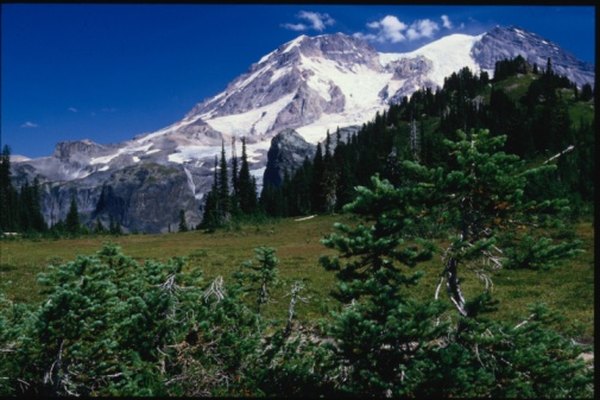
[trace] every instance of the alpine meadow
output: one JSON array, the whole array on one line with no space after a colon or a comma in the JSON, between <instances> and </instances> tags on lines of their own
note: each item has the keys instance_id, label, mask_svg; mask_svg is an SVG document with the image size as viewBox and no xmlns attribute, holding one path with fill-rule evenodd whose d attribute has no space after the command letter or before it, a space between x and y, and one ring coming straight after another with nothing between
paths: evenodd
<instances>
[{"instance_id":1,"label":"alpine meadow","mask_svg":"<svg viewBox=\"0 0 600 400\"><path fill-rule=\"evenodd\" d=\"M32 158L16 155L4 144L0 164L0 396L344 397L371 398L594 398L595 69L548 39L516 26L496 26L474 36L459 30L445 14L439 23L426 19L407 25L390 15L367 24L368 34L323 33L337 24L333 14L299 11L296 23L280 24L279 30L320 32L319 36L300 35L262 57L218 94L197 104L177 123L115 144L99 143L88 139L60 141L51 156ZM384 52L373 46L434 37L440 37L407 52Z\"/></svg>"}]
</instances>

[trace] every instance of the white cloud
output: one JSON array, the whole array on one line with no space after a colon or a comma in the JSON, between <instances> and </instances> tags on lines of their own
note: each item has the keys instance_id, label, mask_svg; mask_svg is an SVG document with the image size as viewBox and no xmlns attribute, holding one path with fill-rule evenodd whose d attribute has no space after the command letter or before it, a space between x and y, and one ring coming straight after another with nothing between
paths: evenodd
<instances>
[{"instance_id":1,"label":"white cloud","mask_svg":"<svg viewBox=\"0 0 600 400\"><path fill-rule=\"evenodd\" d=\"M353 34L353 37L361 39L373 41L377 41L378 39L376 35L372 34L364 34L360 32L358 32Z\"/></svg>"},{"instance_id":2,"label":"white cloud","mask_svg":"<svg viewBox=\"0 0 600 400\"><path fill-rule=\"evenodd\" d=\"M372 29L376 29L380 27L380 23L379 21L375 21L366 24L367 27Z\"/></svg>"},{"instance_id":3,"label":"white cloud","mask_svg":"<svg viewBox=\"0 0 600 400\"><path fill-rule=\"evenodd\" d=\"M306 20L310 22L312 26L312 28L318 31L323 31L326 26L334 25L335 20L331 18L328 14L324 13L320 13L304 11L301 11L298 15L298 17Z\"/></svg>"},{"instance_id":4,"label":"white cloud","mask_svg":"<svg viewBox=\"0 0 600 400\"><path fill-rule=\"evenodd\" d=\"M73 113L77 113L78 111L78 109L74 107L70 107L66 110L73 112Z\"/></svg>"},{"instance_id":5,"label":"white cloud","mask_svg":"<svg viewBox=\"0 0 600 400\"><path fill-rule=\"evenodd\" d=\"M411 24L409 28L406 32L406 36L407 36L409 40L415 40L423 38L431 38L438 29L439 31L439 25L434 21L427 19L422 20L417 20Z\"/></svg>"},{"instance_id":6,"label":"white cloud","mask_svg":"<svg viewBox=\"0 0 600 400\"><path fill-rule=\"evenodd\" d=\"M303 31L309 28L304 24L300 23L297 24L287 23L282 25L284 28L295 31Z\"/></svg>"},{"instance_id":7,"label":"white cloud","mask_svg":"<svg viewBox=\"0 0 600 400\"><path fill-rule=\"evenodd\" d=\"M354 34L354 36L368 40L375 41L382 43L387 42L396 43L401 42L406 40L406 37L403 32L407 27L405 23L401 21L395 16L391 15L387 15L378 21L373 21L366 24L367 28L376 31L373 33L366 33L368 34L358 33Z\"/></svg>"},{"instance_id":8,"label":"white cloud","mask_svg":"<svg viewBox=\"0 0 600 400\"><path fill-rule=\"evenodd\" d=\"M382 43L388 42L393 43L399 43L407 40L411 41L423 38L432 38L440 28L439 24L429 19L417 20L413 21L410 25L401 21L396 16L388 15L378 21L373 21L366 24L367 27L375 32L367 33L358 32L353 35L355 37ZM446 15L442 15L442 20L445 27L451 27L452 23Z\"/></svg>"},{"instance_id":9,"label":"white cloud","mask_svg":"<svg viewBox=\"0 0 600 400\"><path fill-rule=\"evenodd\" d=\"M388 41L392 43L397 43L406 40L406 38L402 32L402 31L406 29L407 25L399 20L396 16L388 15L378 21L372 22L367 24L368 28L377 30L376 35L376 41L383 42Z\"/></svg>"},{"instance_id":10,"label":"white cloud","mask_svg":"<svg viewBox=\"0 0 600 400\"><path fill-rule=\"evenodd\" d=\"M321 32L328 26L334 25L335 21L329 14L325 13L321 13L306 11L301 11L297 14L297 18L305 20L308 23L287 23L280 25L285 28L296 31L303 31L311 29Z\"/></svg>"},{"instance_id":11,"label":"white cloud","mask_svg":"<svg viewBox=\"0 0 600 400\"><path fill-rule=\"evenodd\" d=\"M27 121L21 125L21 128L35 128L39 127L39 125L30 121Z\"/></svg>"},{"instance_id":12,"label":"white cloud","mask_svg":"<svg viewBox=\"0 0 600 400\"><path fill-rule=\"evenodd\" d=\"M451 29L453 26L451 21L447 15L442 15L441 18L443 22L443 27L447 29Z\"/></svg>"}]
</instances>

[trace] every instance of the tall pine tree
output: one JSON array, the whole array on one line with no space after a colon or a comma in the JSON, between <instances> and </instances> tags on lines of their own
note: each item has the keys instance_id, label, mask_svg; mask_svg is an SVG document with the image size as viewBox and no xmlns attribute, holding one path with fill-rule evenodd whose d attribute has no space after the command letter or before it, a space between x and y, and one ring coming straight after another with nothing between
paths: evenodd
<instances>
[{"instance_id":1,"label":"tall pine tree","mask_svg":"<svg viewBox=\"0 0 600 400\"><path fill-rule=\"evenodd\" d=\"M2 150L0 161L0 231L13 231L17 229L17 205L15 201L16 193L12 185L11 180L10 146L5 145Z\"/></svg>"},{"instance_id":2,"label":"tall pine tree","mask_svg":"<svg viewBox=\"0 0 600 400\"><path fill-rule=\"evenodd\" d=\"M65 228L68 233L74 234L78 234L81 230L80 219L78 211L77 203L74 195L72 195L69 210L66 217L65 222Z\"/></svg>"},{"instance_id":3,"label":"tall pine tree","mask_svg":"<svg viewBox=\"0 0 600 400\"><path fill-rule=\"evenodd\" d=\"M326 207L326 198L323 189L323 184L325 173L325 167L322 148L319 142L313 161L311 185L311 210L318 213L325 211Z\"/></svg>"},{"instance_id":4,"label":"tall pine tree","mask_svg":"<svg viewBox=\"0 0 600 400\"><path fill-rule=\"evenodd\" d=\"M183 209L181 209L178 214L179 220L178 231L181 232L187 232L188 230L188 228L185 217L185 213Z\"/></svg>"},{"instance_id":5,"label":"tall pine tree","mask_svg":"<svg viewBox=\"0 0 600 400\"><path fill-rule=\"evenodd\" d=\"M213 181L211 189L207 194L204 206L203 217L200 226L205 229L212 230L222 225L221 210L219 194L218 165L218 157L215 155L214 166Z\"/></svg>"},{"instance_id":6,"label":"tall pine tree","mask_svg":"<svg viewBox=\"0 0 600 400\"><path fill-rule=\"evenodd\" d=\"M251 214L257 211L256 187L251 175L250 175L246 149L246 143L245 138L242 138L242 155L240 171L238 181L239 188L240 208L243 213L247 214Z\"/></svg>"},{"instance_id":7,"label":"tall pine tree","mask_svg":"<svg viewBox=\"0 0 600 400\"><path fill-rule=\"evenodd\" d=\"M220 217L225 221L229 219L231 210L230 203L229 178L228 174L227 161L224 146L224 142L222 142L222 146L221 157L220 161L218 194L220 207Z\"/></svg>"},{"instance_id":8,"label":"tall pine tree","mask_svg":"<svg viewBox=\"0 0 600 400\"><path fill-rule=\"evenodd\" d=\"M578 356L583 350L549 327L556 322L543 304L532 306L530 316L518 324L493 321L483 315L495 306L491 296L491 272L499 267L541 268L550 267L573 254L576 243L558 243L542 236L546 231L528 228L560 221L553 211L560 212L565 202L551 199L538 203L524 201L523 194L529 176L550 167L526 169L517 157L499 151L505 136L491 138L486 131L467 133L457 132L457 141L446 141L453 159L447 167L430 169L411 161L402 162L404 181L397 186L376 176L372 178L372 188L359 187L357 198L345 209L363 217L369 223L351 227L336 223L339 232L328 237L323 243L339 251L339 256L322 257L323 267L335 271L339 282L336 296L347 305L333 317L329 334L336 343L333 353L338 367L331 375L346 374L339 386L346 394L383 397L407 396L420 398L457 397L578 397L591 395L593 373ZM421 301L411 287L417 284L421 274L409 272L411 267L429 258L434 247L421 236L429 229L432 213L434 222L447 224L456 234L443 254L444 266L442 276L452 303L459 312L457 323L442 319L443 304L438 298L439 285L433 301ZM472 271L485 283L485 292L466 301L458 276L462 269Z\"/></svg>"},{"instance_id":9,"label":"tall pine tree","mask_svg":"<svg viewBox=\"0 0 600 400\"><path fill-rule=\"evenodd\" d=\"M231 205L233 214L237 214L239 212L240 208L239 180L238 161L236 152L235 139L235 135L232 138L232 155L231 159L232 169L231 177L232 184Z\"/></svg>"}]
</instances>

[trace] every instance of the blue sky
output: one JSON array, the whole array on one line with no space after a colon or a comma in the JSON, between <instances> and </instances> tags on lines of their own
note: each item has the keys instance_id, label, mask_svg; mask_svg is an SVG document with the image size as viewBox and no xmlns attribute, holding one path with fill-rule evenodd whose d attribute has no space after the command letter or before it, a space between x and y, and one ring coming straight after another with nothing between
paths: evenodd
<instances>
[{"instance_id":1,"label":"blue sky","mask_svg":"<svg viewBox=\"0 0 600 400\"><path fill-rule=\"evenodd\" d=\"M496 25L516 25L553 41L582 60L595 63L595 8L590 6L500 6L312 5L225 5L189 4L169 5L69 4L3 4L1 24L1 143L11 145L12 153L35 157L50 155L58 141L87 138L103 144L127 140L138 134L154 131L181 119L195 104L222 91L231 80L243 73L265 54L301 34L313 35L340 32L363 36L379 51L409 51L449 33L479 34Z\"/></svg>"}]
</instances>

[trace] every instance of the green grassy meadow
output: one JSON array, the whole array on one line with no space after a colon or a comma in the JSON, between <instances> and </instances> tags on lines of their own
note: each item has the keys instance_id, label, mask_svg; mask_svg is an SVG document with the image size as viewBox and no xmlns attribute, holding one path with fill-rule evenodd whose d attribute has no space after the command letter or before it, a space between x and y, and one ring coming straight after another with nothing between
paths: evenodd
<instances>
[{"instance_id":1,"label":"green grassy meadow","mask_svg":"<svg viewBox=\"0 0 600 400\"><path fill-rule=\"evenodd\" d=\"M321 267L318 260L321 255L334 253L320 243L321 238L333 231L333 222L354 223L355 217L348 215L328 215L301 221L284 219L256 225L250 224L242 225L239 229L208 234L198 231L157 235L94 236L75 239L5 240L0 242L0 288L12 301L34 303L42 300L36 280L37 274L45 270L47 265L67 262L79 255L90 255L99 250L104 242L113 242L122 247L124 253L142 263L147 259L167 260L173 257L186 257L186 271L201 269L206 283L221 274L227 282L244 261L254 257L254 248L262 245L273 247L280 261L279 272L283 282L273 291L273 302L265 309L268 317L286 319L289 297L285 297L293 280L305 280L307 289L302 293L309 298L307 303L299 303L297 310L299 319L306 321L327 316L340 305L329 294L335 287L335 276ZM517 270L501 270L493 275L494 297L501 302L499 309L491 316L517 322L528 316L527 306L534 302L544 302L552 309L565 316L565 321L556 327L571 335L574 328L577 340L592 344L594 335L594 229L590 221L576 224L576 234L584 243L584 252L555 269L547 271ZM425 276L415 290L415 296L422 298L433 298L442 264L438 253L432 260L415 268L425 272ZM462 276L467 299L483 287L474 274L463 271Z\"/></svg>"}]
</instances>

